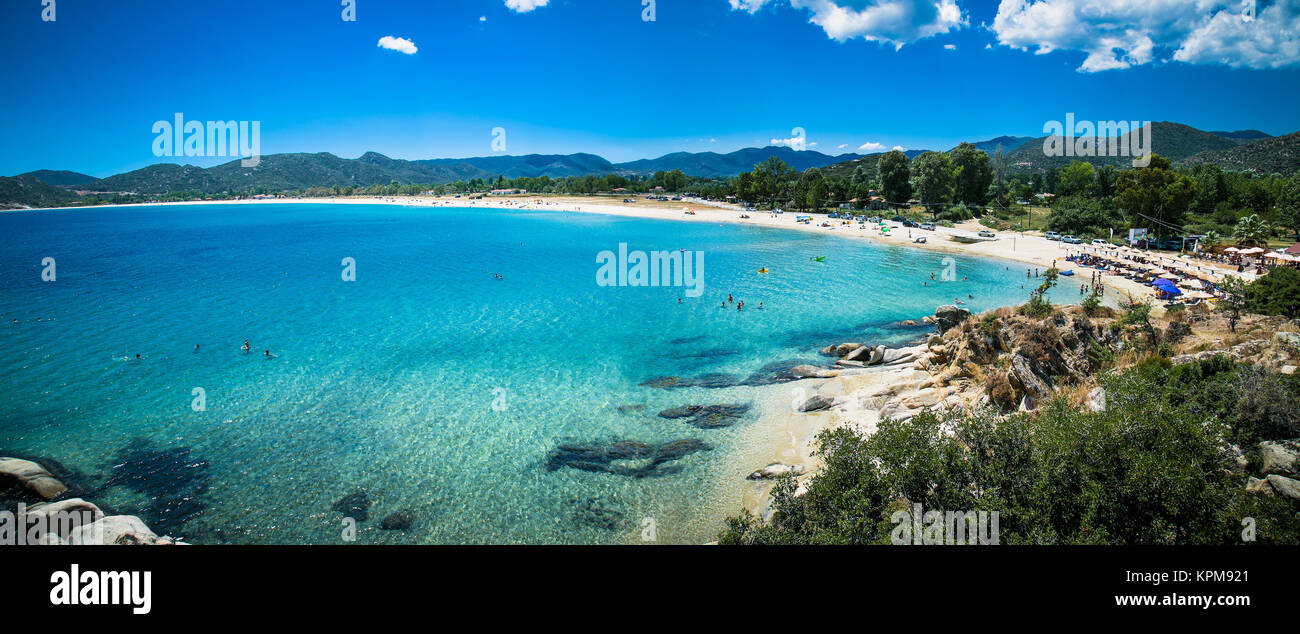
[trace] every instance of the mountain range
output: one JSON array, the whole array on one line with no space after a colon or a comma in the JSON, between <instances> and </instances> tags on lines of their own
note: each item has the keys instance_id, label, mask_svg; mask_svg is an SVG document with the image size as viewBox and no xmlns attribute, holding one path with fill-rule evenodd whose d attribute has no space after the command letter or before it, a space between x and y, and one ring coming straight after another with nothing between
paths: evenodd
<instances>
[{"instance_id":1,"label":"mountain range","mask_svg":"<svg viewBox=\"0 0 1300 634\"><path fill-rule=\"evenodd\" d=\"M372 151L352 160L325 153L287 153L262 156L258 167L245 168L238 159L208 168L169 163L158 164L101 179L66 170L39 170L12 177L0 177L0 203L12 206L47 206L69 202L86 192L117 192L150 195L192 191L208 194L255 189L274 192L322 187L400 184L437 184L468 180L549 176L553 178L614 174L631 177L642 177L675 169L699 178L727 178L746 171L773 155L800 172L816 166L831 176L847 177L864 164L873 174L879 153L833 155L781 146L747 148L724 154L713 152L678 152L651 159L614 163L594 154L498 156L414 160L394 159ZM1158 122L1151 124L1153 150L1180 167L1212 163L1227 169L1289 174L1300 169L1300 132L1276 138L1257 130L1207 132L1178 123ZM1002 136L972 143L991 155L1000 144L1006 154L1010 174L1040 172L1078 160L1124 167L1132 160L1128 157L1048 157L1042 148L1049 137ZM925 150L909 150L904 153L912 159Z\"/></svg>"}]
</instances>

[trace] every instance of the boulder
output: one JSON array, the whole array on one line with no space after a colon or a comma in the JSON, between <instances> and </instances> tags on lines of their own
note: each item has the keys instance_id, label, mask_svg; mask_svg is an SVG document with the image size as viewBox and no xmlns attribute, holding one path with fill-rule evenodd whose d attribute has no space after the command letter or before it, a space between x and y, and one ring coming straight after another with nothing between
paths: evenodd
<instances>
[{"instance_id":1,"label":"boulder","mask_svg":"<svg viewBox=\"0 0 1300 634\"><path fill-rule=\"evenodd\" d=\"M1300 501L1300 481L1273 474L1267 476L1266 481L1272 486L1273 490L1284 497L1288 498L1295 501Z\"/></svg>"},{"instance_id":2,"label":"boulder","mask_svg":"<svg viewBox=\"0 0 1300 634\"><path fill-rule=\"evenodd\" d=\"M883 360L887 347L883 345L879 345L872 349L870 355L869 360L867 360L867 365L879 365Z\"/></svg>"},{"instance_id":3,"label":"boulder","mask_svg":"<svg viewBox=\"0 0 1300 634\"><path fill-rule=\"evenodd\" d=\"M1300 439L1261 442L1258 446L1260 459L1260 475L1275 474L1285 476L1300 474Z\"/></svg>"},{"instance_id":4,"label":"boulder","mask_svg":"<svg viewBox=\"0 0 1300 634\"><path fill-rule=\"evenodd\" d=\"M881 359L881 364L886 365L900 364L913 361L917 358L917 354L904 350L892 349L888 349L883 352Z\"/></svg>"},{"instance_id":5,"label":"boulder","mask_svg":"<svg viewBox=\"0 0 1300 634\"><path fill-rule=\"evenodd\" d=\"M801 379L812 378L830 378L836 376L836 372L811 365L800 365L788 370L793 377Z\"/></svg>"},{"instance_id":6,"label":"boulder","mask_svg":"<svg viewBox=\"0 0 1300 634\"><path fill-rule=\"evenodd\" d=\"M843 357L843 360L865 362L869 359L873 349L866 346L862 346L850 352Z\"/></svg>"},{"instance_id":7,"label":"boulder","mask_svg":"<svg viewBox=\"0 0 1300 634\"><path fill-rule=\"evenodd\" d=\"M1252 477L1250 477L1245 487L1247 492L1256 495L1272 495L1274 492L1271 486L1266 480Z\"/></svg>"},{"instance_id":8,"label":"boulder","mask_svg":"<svg viewBox=\"0 0 1300 634\"><path fill-rule=\"evenodd\" d=\"M939 333L942 335L950 329L966 321L971 315L971 311L959 307L955 305L944 305L938 307L935 312L934 319Z\"/></svg>"},{"instance_id":9,"label":"boulder","mask_svg":"<svg viewBox=\"0 0 1300 634\"><path fill-rule=\"evenodd\" d=\"M799 475L803 473L803 466L799 464L793 465L788 465L781 463L772 463L761 469L753 472L747 476L747 479L753 480L770 479L777 478L789 474Z\"/></svg>"},{"instance_id":10,"label":"boulder","mask_svg":"<svg viewBox=\"0 0 1300 634\"><path fill-rule=\"evenodd\" d=\"M169 537L159 537L136 516L106 516L95 522L75 529L67 539L67 543L74 545L169 545L179 543Z\"/></svg>"},{"instance_id":11,"label":"boulder","mask_svg":"<svg viewBox=\"0 0 1300 634\"><path fill-rule=\"evenodd\" d=\"M0 461L0 491L12 487L16 487L35 495L45 500L50 500L67 491L67 487L42 466L34 462L16 458L2 457Z\"/></svg>"},{"instance_id":12,"label":"boulder","mask_svg":"<svg viewBox=\"0 0 1300 634\"><path fill-rule=\"evenodd\" d=\"M913 320L903 320L899 325L906 327L913 327L917 325L917 322Z\"/></svg>"},{"instance_id":13,"label":"boulder","mask_svg":"<svg viewBox=\"0 0 1300 634\"><path fill-rule=\"evenodd\" d=\"M843 343L837 346L836 345L835 355L841 357L845 357L852 352L861 348L866 347L861 343Z\"/></svg>"},{"instance_id":14,"label":"boulder","mask_svg":"<svg viewBox=\"0 0 1300 634\"><path fill-rule=\"evenodd\" d=\"M798 407L798 412L807 412L826 410L834 405L834 399L828 396L818 395L810 398Z\"/></svg>"}]
</instances>

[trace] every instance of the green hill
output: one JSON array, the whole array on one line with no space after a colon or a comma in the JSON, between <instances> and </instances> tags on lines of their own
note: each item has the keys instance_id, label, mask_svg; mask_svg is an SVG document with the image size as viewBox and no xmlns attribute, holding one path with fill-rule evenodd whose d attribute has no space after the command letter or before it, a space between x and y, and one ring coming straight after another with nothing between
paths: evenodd
<instances>
[{"instance_id":1,"label":"green hill","mask_svg":"<svg viewBox=\"0 0 1300 634\"><path fill-rule=\"evenodd\" d=\"M1239 148L1239 142L1181 124L1166 122L1153 122L1151 126L1151 142L1154 152L1175 162L1201 152ZM1066 156L1049 156L1045 153L1044 144L1050 137L1045 136L1030 141L1007 155L1010 174L1045 172L1053 167L1062 168L1074 161L1084 161L1098 166L1107 164L1117 167L1131 167L1132 156L1119 157L1103 156L1086 157ZM1107 143L1106 138L1092 137L1093 143L1104 151ZM1140 132L1130 132L1126 137L1130 147L1134 147L1135 135ZM1058 145L1065 141L1058 136L1053 139Z\"/></svg>"},{"instance_id":2,"label":"green hill","mask_svg":"<svg viewBox=\"0 0 1300 634\"><path fill-rule=\"evenodd\" d=\"M1233 148L1200 152L1176 162L1177 166L1192 166L1204 163L1212 163L1226 170L1241 171L1252 171L1259 174L1276 174L1289 175L1300 170L1300 131L1289 135L1267 138Z\"/></svg>"},{"instance_id":3,"label":"green hill","mask_svg":"<svg viewBox=\"0 0 1300 634\"><path fill-rule=\"evenodd\" d=\"M82 185L99 180L95 177L80 173L64 170L38 170L19 175L35 178L47 184L55 186L77 186Z\"/></svg>"},{"instance_id":4,"label":"green hill","mask_svg":"<svg viewBox=\"0 0 1300 634\"><path fill-rule=\"evenodd\" d=\"M29 175L22 175L14 177L0 177L0 208L50 207L69 204L78 200L78 196L69 190L51 185Z\"/></svg>"}]
</instances>

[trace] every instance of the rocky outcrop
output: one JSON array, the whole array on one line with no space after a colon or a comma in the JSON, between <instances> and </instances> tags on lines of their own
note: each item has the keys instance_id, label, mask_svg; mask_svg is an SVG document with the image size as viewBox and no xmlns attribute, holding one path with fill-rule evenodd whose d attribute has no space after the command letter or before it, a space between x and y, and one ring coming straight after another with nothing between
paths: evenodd
<instances>
[{"instance_id":1,"label":"rocky outcrop","mask_svg":"<svg viewBox=\"0 0 1300 634\"><path fill-rule=\"evenodd\" d=\"M803 466L799 464L789 465L782 463L771 463L762 469L754 471L747 476L747 479L752 480L775 479L788 474L799 475L803 474L804 470Z\"/></svg>"},{"instance_id":2,"label":"rocky outcrop","mask_svg":"<svg viewBox=\"0 0 1300 634\"><path fill-rule=\"evenodd\" d=\"M927 341L928 355L917 364L936 374L940 386L961 385L967 382L982 383L988 400L1006 409L1034 409L1050 398L1059 387L1084 383L1097 370L1097 350L1113 350L1118 341L1113 331L1098 326L1077 307L1064 307L1041 319L1024 316L1010 309L1000 309L963 321L940 336L933 336Z\"/></svg>"},{"instance_id":3,"label":"rocky outcrop","mask_svg":"<svg viewBox=\"0 0 1300 634\"><path fill-rule=\"evenodd\" d=\"M961 308L955 305L944 305L938 307L935 312L934 320L940 335L961 324L971 317L971 311Z\"/></svg>"},{"instance_id":4,"label":"rocky outcrop","mask_svg":"<svg viewBox=\"0 0 1300 634\"><path fill-rule=\"evenodd\" d=\"M17 458L0 457L0 491L12 488L44 500L52 500L67 491L67 487L42 466L34 462Z\"/></svg>"}]
</instances>

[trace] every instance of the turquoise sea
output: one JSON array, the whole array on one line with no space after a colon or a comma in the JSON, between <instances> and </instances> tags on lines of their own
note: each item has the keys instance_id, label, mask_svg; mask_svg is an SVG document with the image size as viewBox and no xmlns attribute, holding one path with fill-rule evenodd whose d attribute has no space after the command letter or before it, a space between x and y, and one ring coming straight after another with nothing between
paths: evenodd
<instances>
[{"instance_id":1,"label":"turquoise sea","mask_svg":"<svg viewBox=\"0 0 1300 634\"><path fill-rule=\"evenodd\" d=\"M644 518L654 518L658 542L698 543L714 539L726 515L739 511L755 438L755 429L772 403L787 407L789 386L762 384L766 365L800 360L827 363L816 350L844 339L897 344L923 337L929 329L898 326L960 296L975 311L1023 301L1029 290L1022 264L956 257L956 282L921 284L942 270L944 254L788 230L636 219L550 211L505 211L364 205L280 204L146 207L0 213L0 376L0 454L42 459L87 497L112 512L138 514L157 531L198 543L344 543L344 514L357 518L357 543L640 543ZM698 300L677 289L597 286L597 253L629 249L703 252L705 290ZM660 410L692 404L749 404L750 409L709 429L656 415ZM641 384L657 377L699 378L710 387L661 388ZM406 530L380 530L381 519L402 511L412 520ZM356 281L342 280L343 258L355 260ZM42 281L43 258L54 258L55 281ZM722 306L729 294L747 303L744 311ZM195 388L203 388L206 409L194 411ZM1067 283L1053 299L1076 300Z\"/></svg>"}]
</instances>

